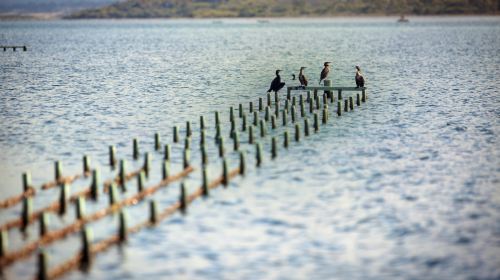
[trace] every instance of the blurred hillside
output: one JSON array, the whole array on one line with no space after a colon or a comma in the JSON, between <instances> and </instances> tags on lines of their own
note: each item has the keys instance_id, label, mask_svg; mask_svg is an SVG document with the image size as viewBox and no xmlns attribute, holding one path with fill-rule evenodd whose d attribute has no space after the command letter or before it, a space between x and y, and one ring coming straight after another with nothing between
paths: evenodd
<instances>
[{"instance_id":1,"label":"blurred hillside","mask_svg":"<svg viewBox=\"0 0 500 280\"><path fill-rule=\"evenodd\" d=\"M98 9L89 9L73 13L72 18L145 18L158 17L162 18L181 17L193 17L197 18L212 17L282 17L352 15L375 14L384 15L403 14L429 15L450 14L498 14L500 10L500 0L129 0Z\"/></svg>"},{"instance_id":2,"label":"blurred hillside","mask_svg":"<svg viewBox=\"0 0 500 280\"><path fill-rule=\"evenodd\" d=\"M56 13L73 12L78 10L101 7L117 2L117 0L0 0L0 13Z\"/></svg>"}]
</instances>

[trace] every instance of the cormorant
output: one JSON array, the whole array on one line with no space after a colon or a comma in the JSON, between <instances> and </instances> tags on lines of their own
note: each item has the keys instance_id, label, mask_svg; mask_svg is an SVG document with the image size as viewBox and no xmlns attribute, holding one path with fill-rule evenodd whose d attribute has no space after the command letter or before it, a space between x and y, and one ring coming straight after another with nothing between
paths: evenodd
<instances>
[{"instance_id":1,"label":"cormorant","mask_svg":"<svg viewBox=\"0 0 500 280\"><path fill-rule=\"evenodd\" d=\"M324 65L324 67L321 73L320 77L319 84L321 84L321 81L327 78L328 75L330 71L330 62L325 62Z\"/></svg>"},{"instance_id":2,"label":"cormorant","mask_svg":"<svg viewBox=\"0 0 500 280\"><path fill-rule=\"evenodd\" d=\"M357 87L364 87L364 82L365 84L364 78L361 72L361 70L359 66L355 66L356 70L355 78L356 86Z\"/></svg>"},{"instance_id":3,"label":"cormorant","mask_svg":"<svg viewBox=\"0 0 500 280\"><path fill-rule=\"evenodd\" d=\"M306 67L301 67L300 69L299 76L299 80L301 84L301 86L303 86L304 87L308 85L308 83L307 79L304 74L303 72Z\"/></svg>"},{"instance_id":4,"label":"cormorant","mask_svg":"<svg viewBox=\"0 0 500 280\"><path fill-rule=\"evenodd\" d=\"M282 80L281 79L279 73L282 70L276 70L276 76L271 83L269 90L266 92L270 92L272 91L277 92L282 88L284 87L285 83L280 81Z\"/></svg>"}]
</instances>

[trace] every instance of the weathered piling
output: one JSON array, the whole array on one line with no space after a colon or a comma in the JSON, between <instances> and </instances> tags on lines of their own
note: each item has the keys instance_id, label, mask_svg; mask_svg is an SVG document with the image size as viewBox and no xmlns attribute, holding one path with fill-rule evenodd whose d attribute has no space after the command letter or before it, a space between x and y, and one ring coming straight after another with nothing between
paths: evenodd
<instances>
[{"instance_id":1,"label":"weathered piling","mask_svg":"<svg viewBox=\"0 0 500 280\"><path fill-rule=\"evenodd\" d=\"M276 137L272 137L271 140L271 153L272 159L275 159L277 156L277 146Z\"/></svg>"},{"instance_id":2,"label":"weathered piling","mask_svg":"<svg viewBox=\"0 0 500 280\"><path fill-rule=\"evenodd\" d=\"M156 224L158 221L158 206L156 200L152 199L149 203L149 213L150 213L149 217L149 222L152 224Z\"/></svg>"},{"instance_id":3,"label":"weathered piling","mask_svg":"<svg viewBox=\"0 0 500 280\"><path fill-rule=\"evenodd\" d=\"M267 106L271 106L271 97L270 93L267 93L266 97L267 95Z\"/></svg>"},{"instance_id":4,"label":"weathered piling","mask_svg":"<svg viewBox=\"0 0 500 280\"><path fill-rule=\"evenodd\" d=\"M122 191L125 192L126 190L126 160L122 159L121 161L120 159L119 177L119 183Z\"/></svg>"},{"instance_id":5,"label":"weathered piling","mask_svg":"<svg viewBox=\"0 0 500 280\"><path fill-rule=\"evenodd\" d=\"M358 92L356 95L356 105L359 106L361 105L360 99L360 95Z\"/></svg>"},{"instance_id":6,"label":"weathered piling","mask_svg":"<svg viewBox=\"0 0 500 280\"><path fill-rule=\"evenodd\" d=\"M233 106L230 106L230 110L229 117L230 122L233 122L234 120L234 110Z\"/></svg>"},{"instance_id":7,"label":"weathered piling","mask_svg":"<svg viewBox=\"0 0 500 280\"><path fill-rule=\"evenodd\" d=\"M243 110L243 106L240 102L239 107L239 118L242 118L243 116L243 112L244 114Z\"/></svg>"},{"instance_id":8,"label":"weathered piling","mask_svg":"<svg viewBox=\"0 0 500 280\"><path fill-rule=\"evenodd\" d=\"M174 143L178 143L179 141L179 130L178 126L174 126L173 129L173 141Z\"/></svg>"},{"instance_id":9,"label":"weathered piling","mask_svg":"<svg viewBox=\"0 0 500 280\"><path fill-rule=\"evenodd\" d=\"M257 111L254 111L253 120L253 125L256 126L258 125L259 119L259 115Z\"/></svg>"},{"instance_id":10,"label":"weathered piling","mask_svg":"<svg viewBox=\"0 0 500 280\"><path fill-rule=\"evenodd\" d=\"M190 165L190 149L184 149L183 154L183 168L185 169L189 167Z\"/></svg>"},{"instance_id":11,"label":"weathered piling","mask_svg":"<svg viewBox=\"0 0 500 280\"><path fill-rule=\"evenodd\" d=\"M249 144L253 144L254 142L254 131L253 133L254 126L249 126L248 131L248 138L249 136L248 140Z\"/></svg>"},{"instance_id":12,"label":"weathered piling","mask_svg":"<svg viewBox=\"0 0 500 280\"><path fill-rule=\"evenodd\" d=\"M90 190L90 197L95 201L98 199L100 186L101 186L100 176L100 172L97 168L92 171L92 178Z\"/></svg>"},{"instance_id":13,"label":"weathered piling","mask_svg":"<svg viewBox=\"0 0 500 280\"><path fill-rule=\"evenodd\" d=\"M260 120L260 137L265 137L266 133L266 122L264 120Z\"/></svg>"},{"instance_id":14,"label":"weathered piling","mask_svg":"<svg viewBox=\"0 0 500 280\"><path fill-rule=\"evenodd\" d=\"M88 155L84 155L83 158L83 174L86 176L90 171L90 157Z\"/></svg>"},{"instance_id":15,"label":"weathered piling","mask_svg":"<svg viewBox=\"0 0 500 280\"><path fill-rule=\"evenodd\" d=\"M216 126L220 124L220 116L218 111L215 111L215 124Z\"/></svg>"},{"instance_id":16,"label":"weathered piling","mask_svg":"<svg viewBox=\"0 0 500 280\"><path fill-rule=\"evenodd\" d=\"M320 108L320 101L318 96L315 97L315 102L316 106L315 106L318 111Z\"/></svg>"},{"instance_id":17,"label":"weathered piling","mask_svg":"<svg viewBox=\"0 0 500 280\"><path fill-rule=\"evenodd\" d=\"M219 138L222 137L222 131L221 124L217 124L216 127L215 143L218 143Z\"/></svg>"},{"instance_id":18,"label":"weathered piling","mask_svg":"<svg viewBox=\"0 0 500 280\"><path fill-rule=\"evenodd\" d=\"M203 115L201 115L200 118L200 130L204 130L206 127L205 123L205 119Z\"/></svg>"},{"instance_id":19,"label":"weathered piling","mask_svg":"<svg viewBox=\"0 0 500 280\"><path fill-rule=\"evenodd\" d=\"M62 163L60 161L56 161L55 164L55 181L59 182L61 180L62 176Z\"/></svg>"},{"instance_id":20,"label":"weathered piling","mask_svg":"<svg viewBox=\"0 0 500 280\"><path fill-rule=\"evenodd\" d=\"M180 206L179 208L182 214L185 214L187 209L187 205L186 192L185 184L183 181L180 186L180 195L179 200Z\"/></svg>"},{"instance_id":21,"label":"weathered piling","mask_svg":"<svg viewBox=\"0 0 500 280\"><path fill-rule=\"evenodd\" d=\"M240 175L244 175L246 171L246 166L245 153L244 151L240 151L239 154L239 171Z\"/></svg>"},{"instance_id":22,"label":"weathered piling","mask_svg":"<svg viewBox=\"0 0 500 280\"><path fill-rule=\"evenodd\" d=\"M203 128L201 131L200 129L200 143L199 141L200 147L201 147L205 145L206 141L206 132Z\"/></svg>"},{"instance_id":23,"label":"weathered piling","mask_svg":"<svg viewBox=\"0 0 500 280\"><path fill-rule=\"evenodd\" d=\"M91 257L92 255L91 250L91 246L93 238L93 235L91 229L86 227L83 227L81 233L82 243L81 254L82 256L81 263L84 267L89 265L91 262Z\"/></svg>"},{"instance_id":24,"label":"weathered piling","mask_svg":"<svg viewBox=\"0 0 500 280\"><path fill-rule=\"evenodd\" d=\"M39 233L40 237L42 237L46 235L48 231L49 217L48 213L47 212L43 212L39 217Z\"/></svg>"},{"instance_id":25,"label":"weathered piling","mask_svg":"<svg viewBox=\"0 0 500 280\"><path fill-rule=\"evenodd\" d=\"M116 149L114 145L110 145L112 146L109 146L109 165L113 167L114 169L116 162Z\"/></svg>"},{"instance_id":26,"label":"weathered piling","mask_svg":"<svg viewBox=\"0 0 500 280\"><path fill-rule=\"evenodd\" d=\"M7 254L8 248L8 232L7 230L4 230L0 231L0 257L2 257Z\"/></svg>"},{"instance_id":27,"label":"weathered piling","mask_svg":"<svg viewBox=\"0 0 500 280\"><path fill-rule=\"evenodd\" d=\"M253 102L250 101L249 104L249 112L252 113L253 113L254 109L253 111Z\"/></svg>"},{"instance_id":28,"label":"weathered piling","mask_svg":"<svg viewBox=\"0 0 500 280\"><path fill-rule=\"evenodd\" d=\"M311 101L311 92L309 91L307 91L307 95L306 102L310 103Z\"/></svg>"},{"instance_id":29,"label":"weathered piling","mask_svg":"<svg viewBox=\"0 0 500 280\"><path fill-rule=\"evenodd\" d=\"M186 137L184 143L184 149L191 149L191 137Z\"/></svg>"},{"instance_id":30,"label":"weathered piling","mask_svg":"<svg viewBox=\"0 0 500 280\"><path fill-rule=\"evenodd\" d=\"M262 111L263 109L263 102L262 97L259 97L259 111Z\"/></svg>"},{"instance_id":31,"label":"weathered piling","mask_svg":"<svg viewBox=\"0 0 500 280\"><path fill-rule=\"evenodd\" d=\"M300 103L300 109L302 119L304 116L305 118L305 107L304 103Z\"/></svg>"},{"instance_id":32,"label":"weathered piling","mask_svg":"<svg viewBox=\"0 0 500 280\"><path fill-rule=\"evenodd\" d=\"M151 162L151 156L149 152L146 152L144 155L144 161L143 166L142 168L145 173L146 176L149 177ZM186 140L188 139L190 138L186 138Z\"/></svg>"},{"instance_id":33,"label":"weathered piling","mask_svg":"<svg viewBox=\"0 0 500 280\"><path fill-rule=\"evenodd\" d=\"M285 111L289 111L289 101L287 98L285 101L284 109Z\"/></svg>"},{"instance_id":34,"label":"weathered piling","mask_svg":"<svg viewBox=\"0 0 500 280\"><path fill-rule=\"evenodd\" d=\"M279 103L279 96L277 91L276 91L274 96L275 98L275 103Z\"/></svg>"},{"instance_id":35,"label":"weathered piling","mask_svg":"<svg viewBox=\"0 0 500 280\"><path fill-rule=\"evenodd\" d=\"M296 103L296 97L294 96L293 95L291 105L294 106L298 105Z\"/></svg>"},{"instance_id":36,"label":"weathered piling","mask_svg":"<svg viewBox=\"0 0 500 280\"><path fill-rule=\"evenodd\" d=\"M262 162L262 147L260 143L256 143L255 145L256 149L256 166L259 167L261 166Z\"/></svg>"},{"instance_id":37,"label":"weathered piling","mask_svg":"<svg viewBox=\"0 0 500 280\"><path fill-rule=\"evenodd\" d=\"M29 172L24 172L22 175L23 189L23 193L26 193L30 188L32 186L31 175Z\"/></svg>"},{"instance_id":38,"label":"weathered piling","mask_svg":"<svg viewBox=\"0 0 500 280\"><path fill-rule=\"evenodd\" d=\"M338 99L339 101L343 99L342 96L342 91L340 88L338 91Z\"/></svg>"},{"instance_id":39,"label":"weathered piling","mask_svg":"<svg viewBox=\"0 0 500 280\"><path fill-rule=\"evenodd\" d=\"M242 118L242 122L241 129L242 131L246 131L247 125L247 114L243 114Z\"/></svg>"},{"instance_id":40,"label":"weathered piling","mask_svg":"<svg viewBox=\"0 0 500 280\"><path fill-rule=\"evenodd\" d=\"M239 149L239 135L238 131L235 131L233 137L233 150L236 151Z\"/></svg>"},{"instance_id":41,"label":"weathered piling","mask_svg":"<svg viewBox=\"0 0 500 280\"><path fill-rule=\"evenodd\" d=\"M208 164L208 158L207 153L204 145L203 147L202 145L201 150L201 161L203 166L206 166L204 165Z\"/></svg>"},{"instance_id":42,"label":"weathered piling","mask_svg":"<svg viewBox=\"0 0 500 280\"><path fill-rule=\"evenodd\" d=\"M202 172L202 195L205 197L207 197L209 194L208 180L208 176L207 171L205 167L203 167Z\"/></svg>"},{"instance_id":43,"label":"weathered piling","mask_svg":"<svg viewBox=\"0 0 500 280\"><path fill-rule=\"evenodd\" d=\"M290 100L291 96L291 90L289 89L287 89L287 100Z\"/></svg>"},{"instance_id":44,"label":"weathered piling","mask_svg":"<svg viewBox=\"0 0 500 280\"><path fill-rule=\"evenodd\" d=\"M78 197L76 205L76 217L78 220L83 218L85 215L85 197L83 196L79 196L81 197Z\"/></svg>"},{"instance_id":45,"label":"weathered piling","mask_svg":"<svg viewBox=\"0 0 500 280\"><path fill-rule=\"evenodd\" d=\"M144 171L142 171L137 174L137 182L138 192L140 192L144 190L145 186L145 175Z\"/></svg>"},{"instance_id":46,"label":"weathered piling","mask_svg":"<svg viewBox=\"0 0 500 280\"><path fill-rule=\"evenodd\" d=\"M282 125L285 126L287 125L287 114L286 110L283 110L282 113Z\"/></svg>"},{"instance_id":47,"label":"weathered piling","mask_svg":"<svg viewBox=\"0 0 500 280\"><path fill-rule=\"evenodd\" d=\"M295 123L296 119L296 109L295 105L292 105L291 108L291 119L292 123Z\"/></svg>"},{"instance_id":48,"label":"weathered piling","mask_svg":"<svg viewBox=\"0 0 500 280\"><path fill-rule=\"evenodd\" d=\"M115 183L113 182L110 186L110 188L108 194L109 200L109 204L110 206L116 204L117 202L117 188Z\"/></svg>"},{"instance_id":49,"label":"weathered piling","mask_svg":"<svg viewBox=\"0 0 500 280\"><path fill-rule=\"evenodd\" d=\"M295 140L296 142L300 142L300 126L297 122L295 125Z\"/></svg>"},{"instance_id":50,"label":"weathered piling","mask_svg":"<svg viewBox=\"0 0 500 280\"><path fill-rule=\"evenodd\" d=\"M348 112L349 108L348 110L348 99L345 99L344 102L344 111L347 112Z\"/></svg>"},{"instance_id":51,"label":"weathered piling","mask_svg":"<svg viewBox=\"0 0 500 280\"><path fill-rule=\"evenodd\" d=\"M154 147L156 151L160 150L161 148L160 134L157 131L154 135Z\"/></svg>"},{"instance_id":52,"label":"weathered piling","mask_svg":"<svg viewBox=\"0 0 500 280\"><path fill-rule=\"evenodd\" d=\"M166 144L164 147L164 158L162 159L166 160L170 160L171 154L171 148L170 144Z\"/></svg>"},{"instance_id":53,"label":"weathered piling","mask_svg":"<svg viewBox=\"0 0 500 280\"><path fill-rule=\"evenodd\" d=\"M264 118L266 122L268 122L270 118L270 107L268 106L266 106L265 111L265 118Z\"/></svg>"},{"instance_id":54,"label":"weathered piling","mask_svg":"<svg viewBox=\"0 0 500 280\"><path fill-rule=\"evenodd\" d=\"M222 181L223 186L226 187L228 186L229 182L228 171L229 173L228 167L228 163L226 158L223 158L222 165L222 171L223 169L222 176L223 180Z\"/></svg>"},{"instance_id":55,"label":"weathered piling","mask_svg":"<svg viewBox=\"0 0 500 280\"><path fill-rule=\"evenodd\" d=\"M32 197L26 197L23 199L22 216L22 228L24 231L31 221L31 218L33 210L33 204Z\"/></svg>"},{"instance_id":56,"label":"weathered piling","mask_svg":"<svg viewBox=\"0 0 500 280\"><path fill-rule=\"evenodd\" d=\"M289 144L289 135L288 130L285 130L283 134L284 138L283 143L284 148L288 148Z\"/></svg>"},{"instance_id":57,"label":"weathered piling","mask_svg":"<svg viewBox=\"0 0 500 280\"><path fill-rule=\"evenodd\" d=\"M349 96L349 107L351 111L354 109L353 97L351 96Z\"/></svg>"},{"instance_id":58,"label":"weathered piling","mask_svg":"<svg viewBox=\"0 0 500 280\"><path fill-rule=\"evenodd\" d=\"M128 236L128 229L127 231L128 225L127 218L125 209L121 209L119 213L119 229L118 231L119 241L122 242L126 241Z\"/></svg>"},{"instance_id":59,"label":"weathered piling","mask_svg":"<svg viewBox=\"0 0 500 280\"><path fill-rule=\"evenodd\" d=\"M38 257L38 261L37 280L47 280L49 279L48 274L48 256L45 250L43 249L42 248L39 252Z\"/></svg>"},{"instance_id":60,"label":"weathered piling","mask_svg":"<svg viewBox=\"0 0 500 280\"><path fill-rule=\"evenodd\" d=\"M325 78L324 82L324 86L327 87L331 87L332 83L332 81L330 80L326 80ZM326 90L325 89L324 94L326 94L330 95L332 93L328 90Z\"/></svg>"},{"instance_id":61,"label":"weathered piling","mask_svg":"<svg viewBox=\"0 0 500 280\"><path fill-rule=\"evenodd\" d=\"M170 161L168 160L164 160L162 164L162 179L165 180L170 176Z\"/></svg>"},{"instance_id":62,"label":"weathered piling","mask_svg":"<svg viewBox=\"0 0 500 280\"><path fill-rule=\"evenodd\" d=\"M192 133L191 123L190 121L186 121L186 135L187 139L189 137L191 137Z\"/></svg>"},{"instance_id":63,"label":"weathered piling","mask_svg":"<svg viewBox=\"0 0 500 280\"><path fill-rule=\"evenodd\" d=\"M218 143L219 143L218 148L219 157L224 157L224 138L222 137L220 137Z\"/></svg>"},{"instance_id":64,"label":"weathered piling","mask_svg":"<svg viewBox=\"0 0 500 280\"><path fill-rule=\"evenodd\" d=\"M319 130L319 119L318 114L316 111L314 114L314 128L315 132L318 132Z\"/></svg>"},{"instance_id":65,"label":"weathered piling","mask_svg":"<svg viewBox=\"0 0 500 280\"><path fill-rule=\"evenodd\" d=\"M271 118L272 129L276 129L277 125L276 124L276 116L274 115L272 115Z\"/></svg>"},{"instance_id":66,"label":"weathered piling","mask_svg":"<svg viewBox=\"0 0 500 280\"><path fill-rule=\"evenodd\" d=\"M314 111L314 102L312 99L309 103L309 112L311 115Z\"/></svg>"},{"instance_id":67,"label":"weathered piling","mask_svg":"<svg viewBox=\"0 0 500 280\"><path fill-rule=\"evenodd\" d=\"M328 112L327 109L323 109L322 112L322 123L325 124L327 123L328 116Z\"/></svg>"},{"instance_id":68,"label":"weathered piling","mask_svg":"<svg viewBox=\"0 0 500 280\"><path fill-rule=\"evenodd\" d=\"M139 155L139 146L137 138L134 138L133 141L133 159L136 160L138 159Z\"/></svg>"},{"instance_id":69,"label":"weathered piling","mask_svg":"<svg viewBox=\"0 0 500 280\"><path fill-rule=\"evenodd\" d=\"M322 99L323 97L323 104L326 105L328 103L327 98L328 100L327 95L329 94L325 93L324 92Z\"/></svg>"},{"instance_id":70,"label":"weathered piling","mask_svg":"<svg viewBox=\"0 0 500 280\"><path fill-rule=\"evenodd\" d=\"M60 188L61 188L60 192L59 203L60 207L59 208L59 213L60 215L64 215L67 211L67 203L69 199L69 195L70 189L69 191L70 186L68 184L64 183L65 184L62 184Z\"/></svg>"},{"instance_id":71,"label":"weathered piling","mask_svg":"<svg viewBox=\"0 0 500 280\"><path fill-rule=\"evenodd\" d=\"M306 137L310 135L309 122L310 121L306 118L305 120L304 118L304 134Z\"/></svg>"},{"instance_id":72,"label":"weathered piling","mask_svg":"<svg viewBox=\"0 0 500 280\"><path fill-rule=\"evenodd\" d=\"M337 104L337 115L340 116L342 115L342 106L341 101L338 101Z\"/></svg>"},{"instance_id":73,"label":"weathered piling","mask_svg":"<svg viewBox=\"0 0 500 280\"><path fill-rule=\"evenodd\" d=\"M367 95L365 91L365 89L363 89L362 92L362 102L365 102L367 99Z\"/></svg>"}]
</instances>

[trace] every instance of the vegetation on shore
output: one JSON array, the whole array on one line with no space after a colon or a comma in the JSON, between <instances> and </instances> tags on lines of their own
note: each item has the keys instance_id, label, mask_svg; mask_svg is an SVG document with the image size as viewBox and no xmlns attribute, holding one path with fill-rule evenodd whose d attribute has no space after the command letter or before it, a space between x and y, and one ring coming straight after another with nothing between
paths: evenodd
<instances>
[{"instance_id":1,"label":"vegetation on shore","mask_svg":"<svg viewBox=\"0 0 500 280\"><path fill-rule=\"evenodd\" d=\"M181 17L200 18L241 17L282 17L317 16L380 14L392 15L399 14L433 15L448 14L498 14L500 10L500 0L126 0L101 8L83 10L72 14L67 18L177 18Z\"/></svg>"}]
</instances>

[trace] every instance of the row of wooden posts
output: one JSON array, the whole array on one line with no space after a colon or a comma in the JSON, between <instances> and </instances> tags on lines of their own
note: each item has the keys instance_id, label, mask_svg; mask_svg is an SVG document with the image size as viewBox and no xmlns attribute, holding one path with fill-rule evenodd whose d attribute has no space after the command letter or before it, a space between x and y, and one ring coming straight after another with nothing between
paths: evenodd
<instances>
[{"instance_id":1,"label":"row of wooden posts","mask_svg":"<svg viewBox=\"0 0 500 280\"><path fill-rule=\"evenodd\" d=\"M43 209L33 211L32 200L37 193L31 182L30 173L23 173L23 193L0 203L1 207L8 208L22 201L23 205L20 218L8 222L0 226L0 270L19 260L27 257L38 250L39 256L37 279L50 279L55 278L81 265L88 266L92 256L114 244L124 241L129 233L136 232L144 227L153 225L179 210L185 212L187 205L197 198L208 195L210 190L220 185L227 186L231 178L245 173L246 168L245 151L240 148L239 131L248 133L248 144L255 146L255 166L260 167L263 162L262 144L256 140L257 132L263 139L267 134L267 123L271 121L271 127L274 131L278 126L278 117L281 112L281 123L284 128L290 123L294 125L294 140L300 143L302 135L307 136L311 135L311 130L307 112L313 115L312 131L319 132L320 124L326 124L329 119L329 104L334 102L332 91L325 91L322 97L323 107L316 89L313 96L309 90L305 99L301 94L298 101L289 88L283 109L280 108L279 95L275 94L274 110L272 107L271 94L267 94L267 101L265 107L263 98L259 98L258 107L254 109L253 102L249 103L248 110L254 119L248 120L242 103L238 107L241 129L237 127L234 107L230 107L229 116L231 127L229 136L233 142L233 150L239 152L239 165L231 171L225 155L225 142L222 131L222 125L219 112L215 112L215 142L219 156L222 160L222 176L209 182L207 171L206 124L204 116L200 116L200 146L202 169L202 184L196 192L187 195L184 181L180 186L180 196L179 201L160 212L154 198L149 205L149 219L132 227L128 227L125 211L126 207L137 203L152 195L161 188L186 177L194 170L190 162L192 129L190 120L186 122L183 156L183 169L180 173L172 175L170 171L171 145L166 143L163 150L162 179L157 185L145 187L145 178L149 175L151 163L150 153L144 153L144 162L140 168L127 173L127 165L124 159L117 161L115 146L109 146L109 165L114 169L119 162L118 175L101 183L99 168L91 169L90 157L83 156L83 173L71 176L63 176L61 161L55 161L55 180L42 185L41 189L48 189L60 185L60 194L59 199ZM81 232L82 250L73 258L49 271L47 265L47 252L41 248L78 231ZM86 224L103 218L119 211L119 227L118 234L92 245L92 234ZM8 230L17 227L23 230L38 219L40 238L26 245L18 251L8 251ZM61 215L67 213L69 203L76 204L76 221L58 230L48 231L48 212L55 212ZM98 200L101 190L108 194L109 203L108 207L90 215L85 212L85 199ZM127 190L126 183L137 177L137 194L120 201L116 198L118 186L123 193ZM75 194L70 195L70 184L79 178L92 176L90 186ZM354 98L350 96L342 103L340 98L337 103L337 116L354 109ZM278 156L278 136L272 136L270 153L272 160ZM139 143L137 139L133 139L132 152L134 161L140 157ZM361 88L362 94L356 94L356 105L360 106L366 99L365 89ZM283 147L288 148L291 142L289 133L286 128L283 134ZM154 146L156 151L160 151L162 147L159 132L154 135ZM173 126L173 143L180 143L179 126ZM299 112L304 123L303 132L298 121ZM264 112L264 117L260 120L260 112ZM341 98L340 90L337 97Z\"/></svg>"},{"instance_id":2,"label":"row of wooden posts","mask_svg":"<svg viewBox=\"0 0 500 280\"><path fill-rule=\"evenodd\" d=\"M7 49L12 49L15 53L16 49L22 49L23 51L27 51L27 46L8 46L0 45L0 49L3 49L4 53Z\"/></svg>"}]
</instances>

